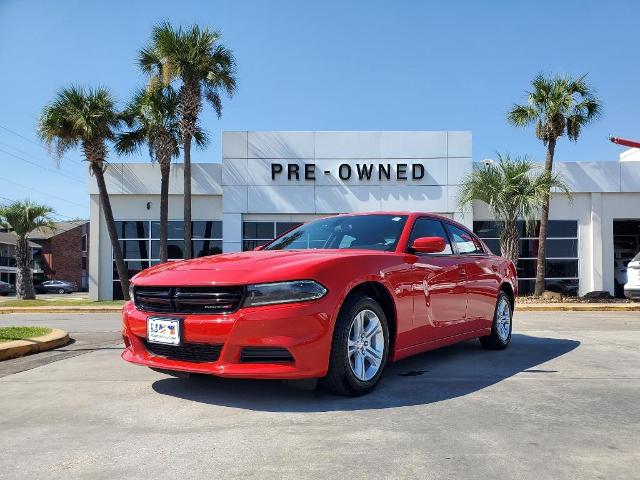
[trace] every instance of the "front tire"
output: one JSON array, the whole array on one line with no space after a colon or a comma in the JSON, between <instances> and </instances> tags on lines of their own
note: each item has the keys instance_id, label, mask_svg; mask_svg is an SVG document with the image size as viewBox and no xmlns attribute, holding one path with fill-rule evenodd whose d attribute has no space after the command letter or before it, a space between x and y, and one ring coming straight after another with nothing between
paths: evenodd
<instances>
[{"instance_id":1,"label":"front tire","mask_svg":"<svg viewBox=\"0 0 640 480\"><path fill-rule=\"evenodd\" d=\"M500 291L497 296L496 307L490 335L482 337L479 339L483 347L490 350L501 350L506 349L510 342L512 333L512 323L513 309L511 301L509 297L504 291Z\"/></svg>"},{"instance_id":2,"label":"front tire","mask_svg":"<svg viewBox=\"0 0 640 480\"><path fill-rule=\"evenodd\" d=\"M64 294L65 292L66 291L62 288L58 289L58 294Z\"/></svg>"},{"instance_id":3,"label":"front tire","mask_svg":"<svg viewBox=\"0 0 640 480\"><path fill-rule=\"evenodd\" d=\"M383 310L375 299L364 295L358 295L347 299L340 311L335 325L329 361L328 374L319 382L322 387L337 394L355 396L366 394L374 388L382 375L388 359L389 343L389 333L387 320Z\"/></svg>"}]
</instances>

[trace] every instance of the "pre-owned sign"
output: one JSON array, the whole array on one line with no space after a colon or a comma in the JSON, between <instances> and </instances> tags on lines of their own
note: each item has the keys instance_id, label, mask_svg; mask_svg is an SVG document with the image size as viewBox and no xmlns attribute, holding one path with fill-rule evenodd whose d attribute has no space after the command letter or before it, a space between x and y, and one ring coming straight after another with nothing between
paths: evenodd
<instances>
[{"instance_id":1,"label":"pre-owned sign","mask_svg":"<svg viewBox=\"0 0 640 480\"><path fill-rule=\"evenodd\" d=\"M419 163L399 163L395 164L395 173L391 163L357 163L355 164L343 163L339 165L336 173L341 180L350 180L352 177L362 181L368 181L372 179L384 180L419 180L423 178L425 174L425 170L423 165ZM271 176L273 180L284 174L288 180L316 180L316 164L306 164L301 165L294 163L285 164L277 163L271 163ZM321 172L326 175L332 175L331 169Z\"/></svg>"}]
</instances>

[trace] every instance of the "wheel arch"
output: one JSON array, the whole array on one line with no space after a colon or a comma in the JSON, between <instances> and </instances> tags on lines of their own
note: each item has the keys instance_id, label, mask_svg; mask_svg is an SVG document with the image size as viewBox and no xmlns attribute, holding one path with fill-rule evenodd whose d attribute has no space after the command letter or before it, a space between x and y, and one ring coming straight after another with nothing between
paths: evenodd
<instances>
[{"instance_id":1,"label":"wheel arch","mask_svg":"<svg viewBox=\"0 0 640 480\"><path fill-rule=\"evenodd\" d=\"M374 299L379 303L385 314L387 320L389 331L389 349L390 357L395 350L397 331L397 315L395 303L391 294L385 285L379 281L371 280L358 283L349 290L342 303L341 308L345 305L347 300L353 296L362 294L369 296Z\"/></svg>"},{"instance_id":2,"label":"wheel arch","mask_svg":"<svg viewBox=\"0 0 640 480\"><path fill-rule=\"evenodd\" d=\"M501 285L498 291L502 291L506 293L510 301L512 311L514 310L515 306L515 295L513 287L510 283L505 281Z\"/></svg>"}]
</instances>

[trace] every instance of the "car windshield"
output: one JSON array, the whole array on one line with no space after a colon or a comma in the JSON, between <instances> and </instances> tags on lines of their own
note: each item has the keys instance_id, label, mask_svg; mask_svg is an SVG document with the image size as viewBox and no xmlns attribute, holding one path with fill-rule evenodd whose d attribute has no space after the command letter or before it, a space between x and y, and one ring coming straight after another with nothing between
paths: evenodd
<instances>
[{"instance_id":1,"label":"car windshield","mask_svg":"<svg viewBox=\"0 0 640 480\"><path fill-rule=\"evenodd\" d=\"M300 226L288 232L267 245L263 250L321 249L360 249L386 251L394 251L407 219L407 216L399 215L384 214L382 215L362 215L329 217L311 222Z\"/></svg>"},{"instance_id":2,"label":"car windshield","mask_svg":"<svg viewBox=\"0 0 640 480\"><path fill-rule=\"evenodd\" d=\"M636 254L631 261L640 261L640 252Z\"/></svg>"}]
</instances>

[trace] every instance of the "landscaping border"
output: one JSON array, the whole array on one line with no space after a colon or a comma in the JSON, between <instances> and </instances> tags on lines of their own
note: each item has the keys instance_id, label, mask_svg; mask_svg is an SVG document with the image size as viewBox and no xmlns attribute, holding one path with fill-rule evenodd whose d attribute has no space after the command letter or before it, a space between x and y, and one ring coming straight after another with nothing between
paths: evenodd
<instances>
[{"instance_id":1,"label":"landscaping border","mask_svg":"<svg viewBox=\"0 0 640 480\"><path fill-rule=\"evenodd\" d=\"M118 313L122 311L123 306L91 306L44 306L22 307L0 307L0 314L23 313L92 313Z\"/></svg>"},{"instance_id":2,"label":"landscaping border","mask_svg":"<svg viewBox=\"0 0 640 480\"><path fill-rule=\"evenodd\" d=\"M23 340L16 340L0 343L0 361L14 358L55 348L66 345L70 339L68 333L64 330L52 328L48 334Z\"/></svg>"}]
</instances>

